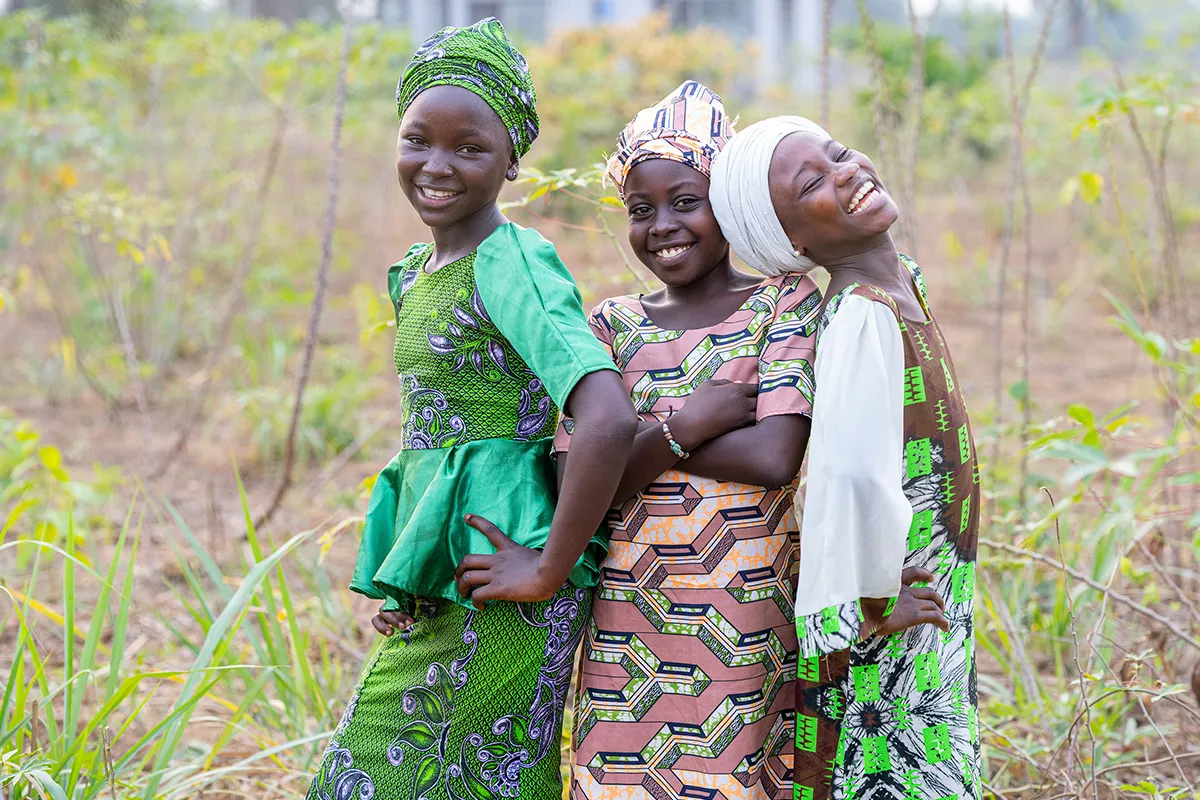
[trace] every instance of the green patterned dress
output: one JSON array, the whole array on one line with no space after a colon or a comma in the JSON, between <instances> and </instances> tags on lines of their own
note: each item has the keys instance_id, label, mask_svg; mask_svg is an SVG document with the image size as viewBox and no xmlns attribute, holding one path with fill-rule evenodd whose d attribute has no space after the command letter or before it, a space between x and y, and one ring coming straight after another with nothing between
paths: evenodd
<instances>
[{"instance_id":1,"label":"green patterned dress","mask_svg":"<svg viewBox=\"0 0 1200 800\"><path fill-rule=\"evenodd\" d=\"M477 612L457 593L453 572L463 555L493 551L486 539L462 520L467 512L490 519L521 545L544 546L553 514L555 491L550 442L567 396L582 376L615 366L587 326L576 287L550 244L536 233L509 223L498 228L474 253L431 274L424 270L433 245L416 245L389 273L389 291L396 308L395 360L402 392L402 450L376 478L351 589L415 616L414 626L385 640L366 667L309 790L308 800L368 800L373 797L436 800L559 797L562 789L559 760L563 709L572 675L572 659L590 611L591 594L606 547L598 533L558 594L541 603L493 603Z\"/></svg>"}]
</instances>

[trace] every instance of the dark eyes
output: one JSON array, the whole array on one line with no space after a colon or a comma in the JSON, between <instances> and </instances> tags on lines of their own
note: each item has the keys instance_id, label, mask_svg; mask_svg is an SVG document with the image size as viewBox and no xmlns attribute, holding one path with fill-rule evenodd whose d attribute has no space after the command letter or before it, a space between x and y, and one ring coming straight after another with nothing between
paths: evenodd
<instances>
[{"instance_id":1,"label":"dark eyes","mask_svg":"<svg viewBox=\"0 0 1200 800\"><path fill-rule=\"evenodd\" d=\"M425 141L421 136L411 135L404 138L409 144L420 147L425 145Z\"/></svg>"},{"instance_id":2,"label":"dark eyes","mask_svg":"<svg viewBox=\"0 0 1200 800\"><path fill-rule=\"evenodd\" d=\"M471 155L480 154L484 152L482 149L474 145L466 145L458 149L460 152Z\"/></svg>"},{"instance_id":3,"label":"dark eyes","mask_svg":"<svg viewBox=\"0 0 1200 800\"><path fill-rule=\"evenodd\" d=\"M703 201L702 199L694 196L685 196L677 198L672 204L672 206L676 211L683 212L689 212L697 208ZM632 218L643 218L648 216L654 212L652 208L649 204L641 203L628 207L628 215Z\"/></svg>"}]
</instances>

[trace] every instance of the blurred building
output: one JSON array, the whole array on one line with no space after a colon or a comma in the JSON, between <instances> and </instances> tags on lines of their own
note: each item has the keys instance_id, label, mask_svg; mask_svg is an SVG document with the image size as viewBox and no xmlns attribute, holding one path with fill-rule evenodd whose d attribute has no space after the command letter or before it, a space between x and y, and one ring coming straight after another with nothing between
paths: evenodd
<instances>
[{"instance_id":1,"label":"blurred building","mask_svg":"<svg viewBox=\"0 0 1200 800\"><path fill-rule=\"evenodd\" d=\"M498 16L509 30L529 39L540 40L554 31L605 24L634 22L654 12L666 12L676 27L710 26L740 41L755 41L759 55L758 81L761 86L785 83L802 92L816 92L821 33L822 0L380 0L379 16L386 22L429 33L445 25L465 25L488 16Z\"/></svg>"}]
</instances>

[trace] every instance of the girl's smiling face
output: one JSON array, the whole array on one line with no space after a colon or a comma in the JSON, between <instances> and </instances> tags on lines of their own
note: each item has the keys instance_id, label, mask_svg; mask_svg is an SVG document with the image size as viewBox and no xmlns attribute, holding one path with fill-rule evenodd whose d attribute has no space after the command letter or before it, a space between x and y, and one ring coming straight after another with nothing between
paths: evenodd
<instances>
[{"instance_id":1,"label":"girl's smiling face","mask_svg":"<svg viewBox=\"0 0 1200 800\"><path fill-rule=\"evenodd\" d=\"M631 169L625 181L625 203L628 215L628 239L637 258L663 283L672 286L685 286L702 278L728 259L729 246L721 232L709 201L709 179L694 168L665 158L644 160Z\"/></svg>"},{"instance_id":2,"label":"girl's smiling face","mask_svg":"<svg viewBox=\"0 0 1200 800\"><path fill-rule=\"evenodd\" d=\"M494 204L506 179L516 180L517 162L508 132L494 110L480 97L460 86L440 85L421 92L406 111L400 125L397 146L397 175L402 189L424 224L432 228L443 228L456 223Z\"/></svg>"},{"instance_id":3,"label":"girl's smiling face","mask_svg":"<svg viewBox=\"0 0 1200 800\"><path fill-rule=\"evenodd\" d=\"M844 147L834 139L824 139L804 133L792 133L783 139L774 151L768 173L771 200L782 227L794 247L818 263L829 263L858 251L866 242L888 231L899 215L897 206L885 189L870 159L862 154Z\"/></svg>"}]
</instances>

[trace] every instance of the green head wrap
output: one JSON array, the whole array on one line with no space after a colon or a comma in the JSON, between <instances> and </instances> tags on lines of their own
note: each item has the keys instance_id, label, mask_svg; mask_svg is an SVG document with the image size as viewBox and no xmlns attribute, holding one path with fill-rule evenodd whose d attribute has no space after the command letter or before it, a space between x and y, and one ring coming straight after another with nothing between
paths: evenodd
<instances>
[{"instance_id":1,"label":"green head wrap","mask_svg":"<svg viewBox=\"0 0 1200 800\"><path fill-rule=\"evenodd\" d=\"M421 44L405 70L397 88L398 113L401 118L413 101L422 91L437 85L453 85L467 89L482 98L497 114L507 128L518 159L526 154L539 132L535 90L526 60L508 39L501 22L492 16L465 28L445 27Z\"/></svg>"}]
</instances>

